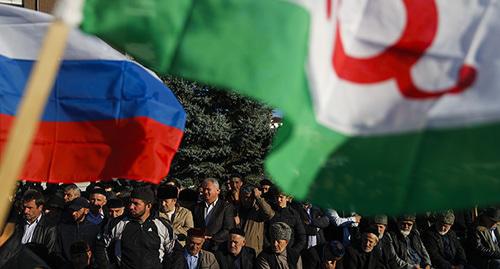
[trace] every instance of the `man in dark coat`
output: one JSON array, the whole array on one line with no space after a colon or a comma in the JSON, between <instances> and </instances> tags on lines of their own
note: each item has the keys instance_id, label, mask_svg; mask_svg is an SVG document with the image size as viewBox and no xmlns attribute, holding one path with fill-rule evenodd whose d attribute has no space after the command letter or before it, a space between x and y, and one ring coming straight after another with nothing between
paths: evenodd
<instances>
[{"instance_id":1,"label":"man in dark coat","mask_svg":"<svg viewBox=\"0 0 500 269\"><path fill-rule=\"evenodd\" d=\"M207 178L202 183L204 201L202 201L196 204L193 212L194 226L205 230L205 242L203 248L210 251L215 251L219 244L227 240L229 234L229 230L235 227L235 219L234 221L235 212L234 208L231 204L219 197L220 189L218 181L213 178Z\"/></svg>"},{"instance_id":2,"label":"man in dark coat","mask_svg":"<svg viewBox=\"0 0 500 269\"><path fill-rule=\"evenodd\" d=\"M303 203L300 208L299 213L305 229L307 241L307 249L323 243L325 242L325 238L322 230L329 226L329 218L325 215L323 213L321 209L314 207L309 203Z\"/></svg>"},{"instance_id":3,"label":"man in dark coat","mask_svg":"<svg viewBox=\"0 0 500 269\"><path fill-rule=\"evenodd\" d=\"M304 267L312 269L343 269L343 258L345 253L345 249L340 241L336 240L320 244L307 250L303 255L303 261Z\"/></svg>"},{"instance_id":4,"label":"man in dark coat","mask_svg":"<svg viewBox=\"0 0 500 269\"><path fill-rule=\"evenodd\" d=\"M155 269L162 268L172 253L176 242L176 237L171 226L167 221L157 217L151 212L152 204L155 200L154 192L148 187L141 187L133 190L131 194L129 207L130 219L125 218L119 221L112 229L110 234L105 236L106 248L113 243L118 244L115 250L120 262L120 268L125 269ZM98 264L103 264L100 260Z\"/></svg>"},{"instance_id":5,"label":"man in dark coat","mask_svg":"<svg viewBox=\"0 0 500 269\"><path fill-rule=\"evenodd\" d=\"M18 223L18 228L22 233L21 243L27 246L48 263L52 263L50 256L55 255L56 249L56 227L50 224L46 216L43 214L45 202L42 193L34 189L30 189L25 192L22 198L23 212L23 216L22 223Z\"/></svg>"},{"instance_id":6,"label":"man in dark coat","mask_svg":"<svg viewBox=\"0 0 500 269\"><path fill-rule=\"evenodd\" d=\"M299 252L290 247L289 243L292 237L292 230L285 222L275 222L269 227L269 231L271 242L271 246L264 249L258 256L255 267L257 269L303 269L302 260Z\"/></svg>"},{"instance_id":7,"label":"man in dark coat","mask_svg":"<svg viewBox=\"0 0 500 269\"><path fill-rule=\"evenodd\" d=\"M470 259L473 265L479 268L492 269L496 269L500 268L500 234L497 227L500 222L500 209L496 208L488 208L485 213L480 216L471 236L469 243L471 250L471 255Z\"/></svg>"},{"instance_id":8,"label":"man in dark coat","mask_svg":"<svg viewBox=\"0 0 500 269\"><path fill-rule=\"evenodd\" d=\"M303 223L298 212L289 205L290 200L291 202L291 197L281 191L278 190L274 198L274 206L275 215L266 223L267 229L265 236L266 236L265 247L271 245L271 239L270 241L271 234L269 234L269 227L278 222L283 222L287 224L292 230L292 234L290 239L288 243L288 247L299 253L307 247L307 244L305 230ZM275 192L273 190L268 193Z\"/></svg>"},{"instance_id":9,"label":"man in dark coat","mask_svg":"<svg viewBox=\"0 0 500 269\"><path fill-rule=\"evenodd\" d=\"M436 269L442 269L463 268L467 263L465 252L458 239L455 233L451 228L455 219L453 212L449 211L443 213L437 214L435 220L437 221L423 234L422 239L427 249L433 265Z\"/></svg>"},{"instance_id":10,"label":"man in dark coat","mask_svg":"<svg viewBox=\"0 0 500 269\"><path fill-rule=\"evenodd\" d=\"M69 204L68 208L71 212L72 219L65 223L61 223L57 228L58 235L57 236L59 256L62 257L62 268L70 267L71 255L70 249L72 244L77 241L84 241L88 243L92 251L94 251L97 237L100 231L100 227L88 221L86 217L89 211L90 204L88 200L82 197L78 197Z\"/></svg>"},{"instance_id":11,"label":"man in dark coat","mask_svg":"<svg viewBox=\"0 0 500 269\"><path fill-rule=\"evenodd\" d=\"M378 252L380 251L376 246L379 241L379 236L377 228L373 226L369 226L362 232L361 241L356 241L351 245L347 248L344 263L344 268L371 269L384 268L384 264L382 260L382 255Z\"/></svg>"},{"instance_id":12,"label":"man in dark coat","mask_svg":"<svg viewBox=\"0 0 500 269\"><path fill-rule=\"evenodd\" d=\"M431 269L431 261L428 253L421 239L419 232L414 227L416 218L415 215L405 215L398 218L398 226L399 230L390 234L393 241L393 246L397 256L396 259L398 265L402 268L412 268L412 266L419 268Z\"/></svg>"},{"instance_id":13,"label":"man in dark coat","mask_svg":"<svg viewBox=\"0 0 500 269\"><path fill-rule=\"evenodd\" d=\"M244 231L238 228L232 228L229 233L229 239L226 245L221 245L216 253L216 257L219 265L221 269L253 269L256 256L255 251L251 248L245 246L245 235Z\"/></svg>"},{"instance_id":14,"label":"man in dark coat","mask_svg":"<svg viewBox=\"0 0 500 269\"><path fill-rule=\"evenodd\" d=\"M50 267L39 257L23 244L21 244L21 240L23 233L19 230L15 228L16 224L14 219L10 219L4 226L0 224L0 268L5 269L19 269L30 268L50 269Z\"/></svg>"}]
</instances>

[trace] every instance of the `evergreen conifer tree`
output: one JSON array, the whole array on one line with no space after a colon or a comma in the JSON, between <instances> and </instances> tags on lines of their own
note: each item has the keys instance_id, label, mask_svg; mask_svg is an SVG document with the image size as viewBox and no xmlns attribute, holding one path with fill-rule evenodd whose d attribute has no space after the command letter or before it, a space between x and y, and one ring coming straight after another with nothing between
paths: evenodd
<instances>
[{"instance_id":1,"label":"evergreen conifer tree","mask_svg":"<svg viewBox=\"0 0 500 269\"><path fill-rule=\"evenodd\" d=\"M185 184L195 184L200 180L207 177L214 177L222 180L226 180L235 174L250 178L258 178L264 174L263 163L266 154L271 146L274 130L270 126L272 114L272 108L250 99L231 92L220 90L194 82L175 77L166 77L165 82L171 89L184 107L187 114L185 134L179 151L174 159L169 176L180 180Z\"/></svg>"}]
</instances>

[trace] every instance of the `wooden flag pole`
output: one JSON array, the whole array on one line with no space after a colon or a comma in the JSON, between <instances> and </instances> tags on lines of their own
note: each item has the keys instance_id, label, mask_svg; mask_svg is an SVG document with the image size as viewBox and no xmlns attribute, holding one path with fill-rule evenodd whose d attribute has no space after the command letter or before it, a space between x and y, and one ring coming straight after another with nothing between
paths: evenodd
<instances>
[{"instance_id":1,"label":"wooden flag pole","mask_svg":"<svg viewBox=\"0 0 500 269\"><path fill-rule=\"evenodd\" d=\"M8 136L8 140L3 152L0 165L0 227L4 224L7 216L11 207L11 202L10 198L14 193L18 179L26 161L36 130L37 132L38 123L46 104L62 59L65 48L68 35L71 27L58 18L49 27L40 52L38 60L34 66L26 87L25 93Z\"/></svg>"}]
</instances>

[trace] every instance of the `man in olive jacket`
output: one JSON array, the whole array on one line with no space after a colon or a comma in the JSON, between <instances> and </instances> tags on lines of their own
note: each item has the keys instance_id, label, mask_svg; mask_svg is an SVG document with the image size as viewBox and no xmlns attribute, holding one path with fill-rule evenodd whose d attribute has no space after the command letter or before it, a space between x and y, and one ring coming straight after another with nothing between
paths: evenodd
<instances>
[{"instance_id":1,"label":"man in olive jacket","mask_svg":"<svg viewBox=\"0 0 500 269\"><path fill-rule=\"evenodd\" d=\"M247 186L241 190L241 205L239 211L239 215L241 222L241 227L245 233L246 246L253 248L257 255L263 250L264 241L265 221L269 220L274 216L275 212L262 196L261 198L262 193L257 187Z\"/></svg>"}]
</instances>

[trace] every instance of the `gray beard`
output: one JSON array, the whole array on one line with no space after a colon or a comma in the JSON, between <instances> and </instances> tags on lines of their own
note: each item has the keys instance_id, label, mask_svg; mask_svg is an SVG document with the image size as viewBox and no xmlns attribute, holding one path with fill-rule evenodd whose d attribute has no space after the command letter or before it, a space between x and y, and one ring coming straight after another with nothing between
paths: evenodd
<instances>
[{"instance_id":1,"label":"gray beard","mask_svg":"<svg viewBox=\"0 0 500 269\"><path fill-rule=\"evenodd\" d=\"M407 237L410 233L412 231L406 231L400 230L400 233L405 237Z\"/></svg>"}]
</instances>

